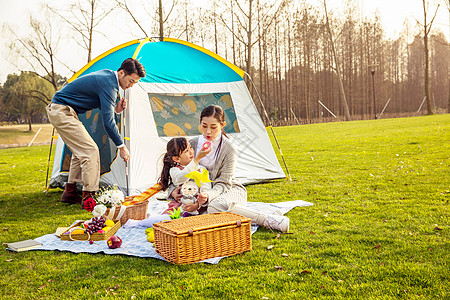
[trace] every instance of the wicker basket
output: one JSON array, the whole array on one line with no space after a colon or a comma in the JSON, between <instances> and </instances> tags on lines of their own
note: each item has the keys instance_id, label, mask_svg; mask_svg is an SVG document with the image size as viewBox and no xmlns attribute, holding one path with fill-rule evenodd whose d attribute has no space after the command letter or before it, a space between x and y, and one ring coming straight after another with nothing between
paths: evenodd
<instances>
[{"instance_id":1,"label":"wicker basket","mask_svg":"<svg viewBox=\"0 0 450 300\"><path fill-rule=\"evenodd\" d=\"M212 214L206 214L156 223L153 225L155 238L155 248L156 252L169 261L176 264L185 264L198 262L209 258L227 256L251 250L251 220L239 215L226 212Z\"/></svg>"},{"instance_id":2,"label":"wicker basket","mask_svg":"<svg viewBox=\"0 0 450 300\"><path fill-rule=\"evenodd\" d=\"M149 201L148 199L139 202L132 205L126 206L121 205L115 207L114 212L111 212L111 210L109 207L106 211L105 216L113 220L120 220L121 224L125 224L128 220L128 219L141 220L146 218L146 215ZM125 197L126 201L132 199L136 196Z\"/></svg>"},{"instance_id":3,"label":"wicker basket","mask_svg":"<svg viewBox=\"0 0 450 300\"><path fill-rule=\"evenodd\" d=\"M60 235L61 240L77 241L81 241L94 240L92 241L106 240L108 239L116 233L121 226L121 222L119 221L115 221L115 223L107 232L101 233L94 233L90 235L86 233L82 234L66 234L66 232L69 232L69 229L75 227L79 226L84 222L79 222L70 227L70 228Z\"/></svg>"}]
</instances>

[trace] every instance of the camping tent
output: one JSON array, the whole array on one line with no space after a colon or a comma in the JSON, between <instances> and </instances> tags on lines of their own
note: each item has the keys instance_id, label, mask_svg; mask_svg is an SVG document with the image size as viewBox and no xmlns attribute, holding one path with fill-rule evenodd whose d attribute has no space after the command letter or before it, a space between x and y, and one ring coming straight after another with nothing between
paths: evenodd
<instances>
[{"instance_id":1,"label":"camping tent","mask_svg":"<svg viewBox=\"0 0 450 300\"><path fill-rule=\"evenodd\" d=\"M243 184L253 183L285 177L284 173L279 164L264 126L243 79L245 72L219 56L199 46L176 39L165 38L160 41L155 41L148 39L134 40L116 47L97 57L70 78L69 82L80 76L102 69L117 70L124 59L131 57L138 59L144 66L147 74L139 83L124 92L128 102L128 107L122 115L117 115L119 129L130 152L130 158L128 166L118 157L116 148L104 130L99 110L89 111L79 117L99 147L101 155L101 184L111 185L115 184L125 192L128 188L130 195L137 194L157 182L162 164L161 158L168 140L175 136L183 136L192 137L200 134L199 125L199 116L202 109L211 104L221 105L226 114L226 124L225 131L238 150L239 155L235 175ZM62 187L67 177L71 153L58 138L50 183L50 187Z\"/></svg>"}]
</instances>

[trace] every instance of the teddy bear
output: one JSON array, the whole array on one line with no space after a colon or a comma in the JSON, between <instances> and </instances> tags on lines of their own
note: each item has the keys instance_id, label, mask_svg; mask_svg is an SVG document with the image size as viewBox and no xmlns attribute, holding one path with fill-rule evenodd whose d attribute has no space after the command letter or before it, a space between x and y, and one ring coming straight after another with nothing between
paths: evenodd
<instances>
[{"instance_id":1,"label":"teddy bear","mask_svg":"<svg viewBox=\"0 0 450 300\"><path fill-rule=\"evenodd\" d=\"M197 202L197 200L196 196L197 196L199 191L199 187L197 185L194 181L187 181L182 185L180 190L182 195L181 202L181 203L185 205L188 204L193 204Z\"/></svg>"}]
</instances>

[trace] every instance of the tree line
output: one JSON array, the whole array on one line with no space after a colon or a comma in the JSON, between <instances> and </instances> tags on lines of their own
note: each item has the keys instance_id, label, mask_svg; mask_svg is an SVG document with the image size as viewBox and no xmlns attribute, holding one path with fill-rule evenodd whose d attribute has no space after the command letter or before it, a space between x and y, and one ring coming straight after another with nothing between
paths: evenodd
<instances>
[{"instance_id":1,"label":"tree line","mask_svg":"<svg viewBox=\"0 0 450 300\"><path fill-rule=\"evenodd\" d=\"M30 19L31 35L23 37L11 32L16 37L9 46L15 58L27 61L29 67L27 71L52 84L55 91L59 88L56 82L55 64L58 60L57 45L58 37L54 24L65 24L77 44L86 54L86 64L92 57L92 50L100 34L101 24L112 18L123 18L128 20L130 25L130 39L145 36L155 37L168 36L185 40L204 47L220 55L246 71L246 81L254 100L265 123L278 125L299 124L333 120L368 119L382 117L409 116L423 113L448 112L450 101L450 46L443 33L433 27L434 18L438 9L450 9L449 0L441 0L445 7L433 6L423 0L423 20L414 20L415 26L406 21L397 39L388 38L378 16L361 18L356 0L348 0L341 13L327 10L326 0L311 5L309 1L279 0L215 0L201 6L190 0L155 1L151 3L137 0L102 1L98 0L76 0L53 6L49 4L44 8L48 17L44 20ZM65 65L69 74L82 67Z\"/></svg>"}]
</instances>

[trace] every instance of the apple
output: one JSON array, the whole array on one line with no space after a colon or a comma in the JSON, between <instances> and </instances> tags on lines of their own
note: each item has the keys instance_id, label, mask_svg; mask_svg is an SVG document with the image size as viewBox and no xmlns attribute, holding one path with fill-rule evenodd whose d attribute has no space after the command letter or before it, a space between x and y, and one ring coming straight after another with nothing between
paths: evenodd
<instances>
[{"instance_id":1,"label":"apple","mask_svg":"<svg viewBox=\"0 0 450 300\"><path fill-rule=\"evenodd\" d=\"M107 241L107 244L110 249L114 249L118 248L122 245L122 241L119 237L115 236L111 236Z\"/></svg>"},{"instance_id":2,"label":"apple","mask_svg":"<svg viewBox=\"0 0 450 300\"><path fill-rule=\"evenodd\" d=\"M209 141L205 142L202 146L203 150L205 150L211 147L211 143L212 142Z\"/></svg>"}]
</instances>

